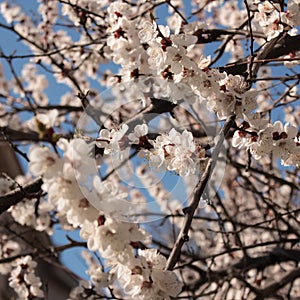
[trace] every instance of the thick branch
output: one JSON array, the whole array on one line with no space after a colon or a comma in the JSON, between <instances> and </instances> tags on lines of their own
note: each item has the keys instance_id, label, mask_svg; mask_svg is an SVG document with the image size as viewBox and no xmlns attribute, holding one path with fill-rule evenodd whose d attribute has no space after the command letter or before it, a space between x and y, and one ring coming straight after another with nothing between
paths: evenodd
<instances>
[{"instance_id":1,"label":"thick branch","mask_svg":"<svg viewBox=\"0 0 300 300\"><path fill-rule=\"evenodd\" d=\"M38 133L31 131L26 132L12 129L8 127L0 127L0 142L8 140L12 142L15 141L27 141L36 142L40 141L38 134Z\"/></svg>"},{"instance_id":2,"label":"thick branch","mask_svg":"<svg viewBox=\"0 0 300 300\"><path fill-rule=\"evenodd\" d=\"M292 36L287 35L281 40L276 42L272 47L268 47L268 53L264 57L260 56L256 56L256 59L266 59L266 61L261 63L261 65L268 63L270 59L275 59L288 54L300 51L300 35ZM221 71L225 71L228 73L235 75L239 75L244 74L247 70L247 65L249 61L248 58L246 58L239 61L232 63L220 68ZM257 54L262 52L260 50Z\"/></svg>"},{"instance_id":3,"label":"thick branch","mask_svg":"<svg viewBox=\"0 0 300 300\"><path fill-rule=\"evenodd\" d=\"M152 98L151 99L151 104L129 119L124 122L125 123L129 126L129 130L133 130L136 125L141 123L142 125L143 121L149 122L156 117L161 114L166 113L174 111L173 110L177 105L167 100Z\"/></svg>"},{"instance_id":4,"label":"thick branch","mask_svg":"<svg viewBox=\"0 0 300 300\"><path fill-rule=\"evenodd\" d=\"M29 131L15 130L9 127L0 127L0 142L6 141L15 142L19 141L38 142L46 142L53 143L53 139L52 136L46 135L42 136L44 137L39 137L38 133L33 131ZM72 138L74 136L71 134L67 134L62 137L68 138Z\"/></svg>"},{"instance_id":5,"label":"thick branch","mask_svg":"<svg viewBox=\"0 0 300 300\"><path fill-rule=\"evenodd\" d=\"M33 181L25 185L21 188L19 187L12 191L2 196L0 196L0 215L12 206L18 203L24 199L24 198L31 199L35 198L42 191L41 188L43 181L41 178L38 178Z\"/></svg>"}]
</instances>

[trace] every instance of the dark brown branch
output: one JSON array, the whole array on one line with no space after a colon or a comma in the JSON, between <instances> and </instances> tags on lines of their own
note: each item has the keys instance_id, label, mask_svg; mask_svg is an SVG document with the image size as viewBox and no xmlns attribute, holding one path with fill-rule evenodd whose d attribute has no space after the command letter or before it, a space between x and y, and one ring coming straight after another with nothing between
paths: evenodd
<instances>
[{"instance_id":1,"label":"dark brown branch","mask_svg":"<svg viewBox=\"0 0 300 300\"><path fill-rule=\"evenodd\" d=\"M244 0L244 3L247 11L249 31L250 35L250 55L247 69L248 77L250 79L254 77L252 73L254 56L254 40L252 26L250 10L249 6L246 0Z\"/></svg>"},{"instance_id":2,"label":"dark brown branch","mask_svg":"<svg viewBox=\"0 0 300 300\"><path fill-rule=\"evenodd\" d=\"M247 21L241 25L239 29L200 29L196 31L193 35L197 36L198 40L197 41L198 44L204 44L213 42L222 41L224 38L224 36L230 36L231 39L233 35L239 35L246 36L250 35L248 30L244 30L242 29ZM259 38L264 38L266 37L262 33L253 31L253 36Z\"/></svg>"},{"instance_id":3,"label":"dark brown branch","mask_svg":"<svg viewBox=\"0 0 300 300\"><path fill-rule=\"evenodd\" d=\"M173 111L173 109L178 105L169 101L160 99L152 98L151 99L151 104L129 119L124 122L128 125L129 129L129 131L134 129L134 128L137 124L141 124L146 121L147 122L149 122L160 114L171 112Z\"/></svg>"},{"instance_id":4,"label":"dark brown branch","mask_svg":"<svg viewBox=\"0 0 300 300\"><path fill-rule=\"evenodd\" d=\"M270 298L270 296L272 296L276 295L277 291L284 287L286 285L293 282L296 279L300 277L300 268L296 268L288 273L288 274L284 276L277 282L275 282L271 284L262 290L257 290L258 296L254 299L257 300L262 300L266 298L266 297Z\"/></svg>"},{"instance_id":5,"label":"dark brown branch","mask_svg":"<svg viewBox=\"0 0 300 300\"><path fill-rule=\"evenodd\" d=\"M52 136L48 136L46 135L42 137L39 137L38 133L33 131L23 131L15 130L11 128L7 127L0 127L0 142L4 142L8 141L13 142L19 141L38 142L46 142L53 143L53 139ZM63 136L66 138L72 138L73 134L68 134Z\"/></svg>"},{"instance_id":6,"label":"dark brown branch","mask_svg":"<svg viewBox=\"0 0 300 300\"><path fill-rule=\"evenodd\" d=\"M233 269L236 270L241 270L244 272L252 269L263 270L267 267L279 263L288 261L292 261L299 262L300 260L300 250L284 249L278 248L274 248L271 252L266 255L258 257L243 257L240 261L236 263L231 267L221 270L215 271L220 277L224 277L231 273Z\"/></svg>"},{"instance_id":7,"label":"dark brown branch","mask_svg":"<svg viewBox=\"0 0 300 300\"><path fill-rule=\"evenodd\" d=\"M21 188L17 188L14 190L2 196L0 196L0 214L1 214L14 205L26 198L28 199L32 199L36 198L38 194L42 193L41 187L44 181L40 178L38 178L33 181L25 185Z\"/></svg>"},{"instance_id":8,"label":"dark brown branch","mask_svg":"<svg viewBox=\"0 0 300 300\"><path fill-rule=\"evenodd\" d=\"M284 55L288 55L289 53L294 52L300 51L300 35L292 36L286 35L285 37L274 45L271 45L274 47L270 47L269 52L269 53L263 58L267 60L261 64L263 65L266 64L270 60L278 58ZM243 74L247 71L248 59L249 58L247 58L231 63L220 68L220 71L225 71L228 73L235 75L239 75ZM262 57L259 58L259 59L262 59ZM256 59L258 59L258 58L257 56Z\"/></svg>"},{"instance_id":9,"label":"dark brown branch","mask_svg":"<svg viewBox=\"0 0 300 300\"><path fill-rule=\"evenodd\" d=\"M270 178L274 180L283 185L287 185L296 190L297 190L300 188L296 183L292 182L289 181L283 178L277 176L273 174L266 172L262 170L256 169L258 168L249 167L247 171L257 173L263 175L267 178ZM232 160L230 160L230 162L235 168L242 169L246 169L247 166Z\"/></svg>"}]
</instances>

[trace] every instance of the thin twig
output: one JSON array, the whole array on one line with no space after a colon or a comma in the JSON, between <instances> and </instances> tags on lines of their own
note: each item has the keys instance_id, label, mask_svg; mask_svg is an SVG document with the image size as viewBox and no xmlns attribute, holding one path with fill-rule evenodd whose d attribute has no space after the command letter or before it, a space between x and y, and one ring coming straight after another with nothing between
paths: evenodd
<instances>
[{"instance_id":1,"label":"thin twig","mask_svg":"<svg viewBox=\"0 0 300 300\"><path fill-rule=\"evenodd\" d=\"M253 66L253 61L255 56L254 51L254 40L252 28L251 18L249 4L248 6L247 0L244 0L244 3L246 7L248 19L249 26L250 38L250 53L248 67L248 79L251 78L249 79L253 78L252 70ZM251 85L252 84L248 85L251 86Z\"/></svg>"}]
</instances>

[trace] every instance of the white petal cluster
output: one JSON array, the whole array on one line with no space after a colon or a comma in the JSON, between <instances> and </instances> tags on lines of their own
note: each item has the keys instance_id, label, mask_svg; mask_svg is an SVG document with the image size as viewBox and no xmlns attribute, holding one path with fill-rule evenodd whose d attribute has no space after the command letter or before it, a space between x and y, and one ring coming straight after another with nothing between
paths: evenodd
<instances>
[{"instance_id":1,"label":"white petal cluster","mask_svg":"<svg viewBox=\"0 0 300 300\"><path fill-rule=\"evenodd\" d=\"M143 43L147 43L156 38L157 34L158 34L157 29L157 25L155 22L151 22L144 20L141 26L142 28L138 33L138 37L140 38L140 42Z\"/></svg>"},{"instance_id":2,"label":"white petal cluster","mask_svg":"<svg viewBox=\"0 0 300 300\"><path fill-rule=\"evenodd\" d=\"M122 139L128 129L128 125L124 124L123 124L119 131L114 129L110 130L104 129L101 130L99 136L96 140L96 146L100 148L104 148L104 153L107 154L112 153L116 153L120 152L121 148Z\"/></svg>"},{"instance_id":3,"label":"white petal cluster","mask_svg":"<svg viewBox=\"0 0 300 300\"><path fill-rule=\"evenodd\" d=\"M24 201L20 202L9 209L9 211L16 222L24 226L28 226L38 231L45 231L49 234L53 233L51 226L51 218L49 212L53 208L47 201L43 201L39 203L38 207L38 211L36 211L37 199L29 200L25 198Z\"/></svg>"},{"instance_id":4,"label":"white petal cluster","mask_svg":"<svg viewBox=\"0 0 300 300\"><path fill-rule=\"evenodd\" d=\"M255 159L259 159L264 156L273 153L275 158L280 158L283 165L291 165L289 164L299 165L300 152L299 141L297 135L298 131L295 126L290 126L287 122L284 126L281 121L277 121L273 124L268 123L266 120L260 118L258 114L256 114L249 120L243 123L240 130L236 131L233 138L233 146L240 147L245 147L250 150Z\"/></svg>"},{"instance_id":5,"label":"white petal cluster","mask_svg":"<svg viewBox=\"0 0 300 300\"><path fill-rule=\"evenodd\" d=\"M115 162L123 159L125 145L136 149L148 159L150 167L156 170L170 171L185 177L186 187L192 189L191 177L197 177L207 163L206 153L187 129L179 132L174 127L151 140L147 124L138 124L131 133L126 121L154 98L167 100L179 106L183 101L193 108L203 103L222 121L232 115L245 120L235 132L232 141L233 146L246 149L258 160L270 156L281 159L282 164L300 166L300 138L296 127L279 121L273 123L261 117L258 111L271 111L271 85L264 85L256 74L255 90L249 89L243 76L227 74L214 67L218 60L218 53L226 52L236 61L243 57L252 45L245 46L249 30L247 9L236 0L193 1L191 5L200 8L186 24L183 7L184 1L174 0L165 2L171 16L163 26L151 13L164 2L140 0L134 1L89 0L39 1L37 11L41 15L34 20L13 1L1 1L0 11L7 24L0 27L13 31L29 48L28 63L7 81L4 70L0 64L0 126L10 129L23 129L20 121L23 113L30 115L23 123L26 135L32 134L40 142L29 149L29 170L32 176L41 176L43 180L42 195L35 199L26 199L8 209L11 215L19 224L52 234L54 221L58 221L64 229L80 228L80 237L86 240L89 251L100 253L102 266L87 253L82 254L88 265L89 281L81 281L71 294L69 299L93 299L106 297L107 290L130 299L175 299L182 289L175 272L166 271L166 258L153 249L140 250L148 247L150 238L144 229L135 224L123 222L123 217L133 216L134 205L142 204L146 217L148 200L152 196L162 212L170 213L180 206L172 193L147 170L147 165L139 165L136 169L137 178L147 191L143 194L120 180ZM56 135L54 128L74 126L80 115L80 101L73 96L79 91L91 90L96 80L111 88L111 95L117 99L109 108L138 99L140 104L133 104L115 123L119 128L102 129L95 140L90 139L88 143L78 138L67 140ZM285 33L296 35L300 20L300 0L288 0L284 5L278 1L246 1L255 17L251 21L255 48ZM0 263L0 274L10 274L10 286L14 288L20 299L30 299L44 296L40 279L35 274L36 264L29 255L16 260L13 264ZM41 68L53 75L53 79L68 86L68 93L60 99L60 105L49 106L48 91L48 77L39 72ZM20 245L1 233L0 238L0 260L20 254ZM95 145L103 150L102 160L109 176L104 180L94 174L101 168L90 157ZM226 42L211 57L203 55L205 40L214 39L214 31L218 42L228 35ZM115 74L106 70L103 80L98 79L103 63L111 62L119 67ZM295 87L288 85L283 101L294 102L299 98ZM297 108L286 106L286 121L297 125ZM298 52L290 52L284 65L293 69L299 63ZM11 190L11 183L0 178L1 195ZM107 165L108 155L118 155L119 159ZM173 230L175 234L182 221L172 220ZM13 70L14 55L20 53L14 53L6 59ZM228 186L236 189L236 173ZM215 250L224 250L216 237ZM204 233L197 229L190 233L203 237ZM31 177L16 181L23 186ZM127 164L135 167L135 157ZM90 189L80 183L90 183ZM249 244L255 242L249 234ZM100 119L109 111L104 109ZM222 30L216 29L221 24ZM5 53L0 54L5 60Z\"/></svg>"},{"instance_id":6,"label":"white petal cluster","mask_svg":"<svg viewBox=\"0 0 300 300\"><path fill-rule=\"evenodd\" d=\"M48 103L48 98L44 90L48 87L48 82L45 75L38 74L37 69L37 67L33 64L30 63L25 65L22 71L22 76L27 79L26 80L27 85L25 86L25 90L31 93L38 105L47 105Z\"/></svg>"},{"instance_id":7,"label":"white petal cluster","mask_svg":"<svg viewBox=\"0 0 300 300\"><path fill-rule=\"evenodd\" d=\"M72 226L76 227L87 219L91 220L97 217L97 211L86 199L82 193L77 180L85 180L93 171L93 161L90 156L91 146L81 139L74 139L70 142L61 138L56 145L65 152L63 158L59 157L57 153L53 152L48 147L34 146L30 149L30 159L29 168L33 175L38 176L42 176L44 183L42 187L44 191L48 193L49 204L58 210L58 217L62 219L66 218L67 222Z\"/></svg>"},{"instance_id":8,"label":"white petal cluster","mask_svg":"<svg viewBox=\"0 0 300 300\"><path fill-rule=\"evenodd\" d=\"M70 294L67 300L80 300L85 299L90 300L99 299L100 297L103 298L103 295L96 292L99 292L95 290L93 285L91 282L83 280L80 280L79 285L71 290Z\"/></svg>"},{"instance_id":9,"label":"white petal cluster","mask_svg":"<svg viewBox=\"0 0 300 300\"><path fill-rule=\"evenodd\" d=\"M182 288L182 283L179 282L175 273L171 271L164 270L166 263L166 258L160 254L154 249L148 249L146 250L138 250L138 257L133 257L125 264L118 264L115 268L116 275L124 287L125 291L130 297L132 299L142 299L146 300L157 299L171 299L171 297L176 297L180 292Z\"/></svg>"},{"instance_id":10,"label":"white petal cluster","mask_svg":"<svg viewBox=\"0 0 300 300\"><path fill-rule=\"evenodd\" d=\"M180 175L184 176L192 174L196 174L199 170L199 165L200 161L204 158L205 152L201 147L197 147L194 141L192 133L185 130L181 133L174 129L173 127L168 134L159 135L154 141L150 141L154 148L145 153L148 159L151 167L158 169L163 168L167 170L174 171Z\"/></svg>"},{"instance_id":11,"label":"white petal cluster","mask_svg":"<svg viewBox=\"0 0 300 300\"><path fill-rule=\"evenodd\" d=\"M21 249L20 245L16 242L12 240L10 240L8 236L5 234L1 234L0 237L0 260L3 259L9 258L19 254L21 250ZM7 262L8 263L1 263L0 266L0 274L5 275L10 273L12 269L12 267L11 263Z\"/></svg>"},{"instance_id":12,"label":"white petal cluster","mask_svg":"<svg viewBox=\"0 0 300 300\"><path fill-rule=\"evenodd\" d=\"M259 24L259 26L266 35L268 41L278 36L284 30L286 26L290 26L291 30L290 29L289 34L293 35L295 30L297 31L296 26L300 26L300 6L298 0L288 0L287 3L287 8L281 8L280 4L272 1L258 1L257 6L258 12L256 12L254 20Z\"/></svg>"},{"instance_id":13,"label":"white petal cluster","mask_svg":"<svg viewBox=\"0 0 300 300\"><path fill-rule=\"evenodd\" d=\"M258 11L255 15L255 17L266 35L268 41L276 37L283 31L284 27L282 23L280 22L281 18L281 12L280 14L281 9L279 3L269 2L270 1L265 1L263 2L258 4Z\"/></svg>"},{"instance_id":14,"label":"white petal cluster","mask_svg":"<svg viewBox=\"0 0 300 300\"><path fill-rule=\"evenodd\" d=\"M300 24L300 1L298 0L290 0L288 1L287 2L287 7L286 11L282 16L282 21L287 24L293 27L294 26L299 26Z\"/></svg>"},{"instance_id":15,"label":"white petal cluster","mask_svg":"<svg viewBox=\"0 0 300 300\"><path fill-rule=\"evenodd\" d=\"M37 268L37 262L33 261L31 256L28 255L22 258L16 259L13 263L13 269L11 272L9 279L9 284L15 291L20 299L28 300L34 297L44 297L44 293L41 288L42 284L40 278L36 276L35 271L36 266Z\"/></svg>"},{"instance_id":16,"label":"white petal cluster","mask_svg":"<svg viewBox=\"0 0 300 300\"><path fill-rule=\"evenodd\" d=\"M110 218L106 219L104 224L99 225L97 221L91 222L85 222L82 226L80 232L80 236L85 240L87 240L88 248L93 251L99 251L102 257L109 259L112 263L120 261L121 262L126 261L127 258L134 256L134 252L133 243L144 241L149 238L145 231L138 226L138 225L134 223L130 223L120 222Z\"/></svg>"},{"instance_id":17,"label":"white petal cluster","mask_svg":"<svg viewBox=\"0 0 300 300\"><path fill-rule=\"evenodd\" d=\"M147 135L148 133L148 126L145 124L141 124L143 125L136 125L134 129L134 132L129 134L128 137L129 141L133 143L139 143L141 138Z\"/></svg>"},{"instance_id":18,"label":"white petal cluster","mask_svg":"<svg viewBox=\"0 0 300 300\"><path fill-rule=\"evenodd\" d=\"M55 109L51 110L47 113L40 113L36 114L33 118L29 120L26 124L30 130L32 130L42 134L48 130L49 132L50 128L52 131L54 126L57 121L58 113L59 112Z\"/></svg>"},{"instance_id":19,"label":"white petal cluster","mask_svg":"<svg viewBox=\"0 0 300 300\"><path fill-rule=\"evenodd\" d=\"M109 283L109 274L103 271L103 269L96 260L91 254L91 253L87 251L82 251L82 256L87 264L89 268L86 272L86 274L90 276L92 282L98 289L101 288L107 287Z\"/></svg>"},{"instance_id":20,"label":"white petal cluster","mask_svg":"<svg viewBox=\"0 0 300 300\"><path fill-rule=\"evenodd\" d=\"M29 167L30 170L34 176L42 176L45 178L52 178L62 169L63 163L62 159L59 158L57 154L53 152L47 147L33 146L30 150L29 154L29 158L30 162Z\"/></svg>"}]
</instances>

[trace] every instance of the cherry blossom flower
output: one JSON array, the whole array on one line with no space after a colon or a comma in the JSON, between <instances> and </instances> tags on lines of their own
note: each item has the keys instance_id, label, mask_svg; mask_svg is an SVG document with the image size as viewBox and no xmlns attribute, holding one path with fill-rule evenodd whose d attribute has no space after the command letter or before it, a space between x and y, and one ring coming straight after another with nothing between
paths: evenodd
<instances>
[{"instance_id":1,"label":"cherry blossom flower","mask_svg":"<svg viewBox=\"0 0 300 300\"><path fill-rule=\"evenodd\" d=\"M274 38L278 36L283 30L283 25L279 22L281 21L280 8L280 4L267 1L258 4L258 11L260 12L255 13L255 18L258 22L267 36L267 40L269 41Z\"/></svg>"},{"instance_id":2,"label":"cherry blossom flower","mask_svg":"<svg viewBox=\"0 0 300 300\"><path fill-rule=\"evenodd\" d=\"M123 137L127 131L128 130L128 126L127 124L123 124L119 130L112 129L111 131L104 129L101 130L99 136L96 140L96 146L100 148L104 148L104 153L106 154L119 152L121 149L120 145Z\"/></svg>"},{"instance_id":3,"label":"cherry blossom flower","mask_svg":"<svg viewBox=\"0 0 300 300\"><path fill-rule=\"evenodd\" d=\"M216 176L225 176L220 196L229 200L223 205L200 207L210 199L202 195L198 210L199 216L190 231L189 253L195 254L201 249L205 262L193 260L193 266L207 272L211 254L222 253L215 257L212 271L232 265L233 260L242 261L242 250L224 255L224 244L235 247L237 241L248 245L268 241L273 237L273 220L263 225L271 228L265 232L252 234L245 225L240 231L233 227L235 219L240 224L251 222L258 224L263 220L276 219L275 213L265 202L260 207L255 197L241 187L247 183L276 203L276 208L292 207L294 199L292 181L296 181L296 172L287 173L289 177L277 195L272 185L266 186L266 167L274 176L267 178L270 183L284 170L270 168L276 159L280 159L282 165L300 165L300 140L296 125L299 121L298 110L291 102L297 99L297 87L292 88L293 75L282 81L287 87L279 104L273 91L271 67L249 78L247 72L235 76L231 65L218 69L218 54L227 53L231 60L244 59L252 46L249 37L253 38L254 52L270 40L284 34L295 35L300 24L300 0L288 0L285 6L278 2L256 0L247 2L254 17L248 20L247 9L236 0L192 1L191 5L197 12L185 22L183 0L165 1L169 13L164 26L152 14L164 3L142 0L130 2L126 1L95 0L45 1L40 0L37 8L39 16L33 19L21 7L4 1L0 5L0 11L8 25L3 24L2 29L10 29L29 47L29 61L9 79L0 64L0 125L4 137L15 145L14 135L10 141L10 129L22 130L21 119L24 124L27 142L27 129L37 132L41 142L30 148L28 169L33 176L42 176L42 192L39 199L26 199L8 208L9 218L22 225L53 234L53 220L66 230L80 229L80 237L87 242L87 251L82 254L88 266L89 281L81 281L71 293L69 299L97 299L101 298L136 299L169 299L179 297L183 284L177 280L177 271L166 271L166 258L155 250L146 229L154 235L161 229L148 224L142 226L129 222L140 208L143 215L139 220L146 221L151 197L159 211L169 216L163 220L167 227L162 236L167 249L172 247L173 241L169 233L177 234L185 221L180 217L182 206L174 192L169 190L153 171L170 171L182 177L186 190L181 192L192 196L196 180L207 164L210 144L202 148L202 138L194 137L194 131L188 131L177 110L183 101L197 114L202 114L199 104L205 104L221 121L235 114L237 126L231 141L233 146L249 151L258 162L253 161L248 171L234 169L228 164L225 174L217 170L209 181L214 185ZM45 298L41 281L34 272L37 265L29 255L15 260L12 264L0 263L0 274L9 274L9 283L20 299ZM98 94L97 83L110 88L109 99L95 99L95 110L105 127L101 129L97 138L87 138L83 132L68 140L55 134L55 128L73 131L82 112L80 106ZM158 126L159 132L151 141L147 124L137 124L129 133L129 121L136 112L148 107L151 97L171 101L176 108L168 112L171 116L168 126ZM242 289L239 280L233 279L229 283L209 283L202 292L218 299L251 296L249 288ZM48 106L48 76L38 71L41 67L53 76L53 81L67 85L68 93L58 98L53 107ZM0 258L5 259L21 253L21 243L0 232ZM134 158L120 171L118 162L123 162L125 146L131 146L147 158L149 163L136 166ZM212 40L221 41L227 34L230 38L225 48L220 48L210 57L205 55L204 45ZM186 271L185 265L179 265L186 288L202 281L192 272ZM121 177L121 171L132 172L131 167L136 167L136 178L143 187L139 190ZM209 222L211 228L206 228L206 215L221 217L226 206L233 222ZM252 270L245 271L246 282L263 289L259 276ZM285 104L283 119L293 125L271 120L275 116L267 113ZM227 148L234 153L237 164L245 163L247 152L231 148L226 137ZM3 196L13 188L12 182L0 178L0 189ZM104 79L97 78L104 64L113 61L116 71L103 71ZM13 71L15 54L1 54ZM79 91L91 91L85 100L75 96ZM102 150L95 162L92 154L95 145ZM33 179L29 177L15 179L22 186ZM299 60L285 61L284 66L294 68ZM280 234L295 240L294 234L283 229ZM104 120L117 105L121 108L112 117ZM219 235L220 230L224 232L238 232L239 240L231 234ZM298 51L281 57L292 59L298 56ZM23 148L22 136L14 151ZM252 169L265 170L251 177ZM238 200L247 197L247 208ZM255 257L253 249L249 247L249 257ZM211 241L203 247L199 241L207 242L209 236ZM100 257L99 261L92 258L94 254ZM281 230L281 220L275 224ZM184 289L183 298L190 293ZM201 115L205 122L212 120ZM289 216L280 212L280 218ZM250 22L253 34L249 34ZM283 267L289 272L290 265ZM147 14L151 10L150 22ZM245 65L236 64L237 69ZM249 89L250 82L255 89Z\"/></svg>"},{"instance_id":4,"label":"cherry blossom flower","mask_svg":"<svg viewBox=\"0 0 300 300\"><path fill-rule=\"evenodd\" d=\"M85 260L89 267L89 268L86 272L86 274L90 276L91 280L96 286L98 288L100 288L107 287L109 283L109 274L103 271L102 267L100 266L99 265L95 258L91 255L91 253L87 251L82 251L82 256Z\"/></svg>"},{"instance_id":5,"label":"cherry blossom flower","mask_svg":"<svg viewBox=\"0 0 300 300\"><path fill-rule=\"evenodd\" d=\"M150 47L147 49L147 53L149 57L148 60L148 64L149 64L151 68L155 69L156 68L161 69L163 65L165 58L165 54L162 49L161 44L155 40L148 43Z\"/></svg>"},{"instance_id":6,"label":"cherry blossom flower","mask_svg":"<svg viewBox=\"0 0 300 300\"><path fill-rule=\"evenodd\" d=\"M129 257L134 256L133 248L131 245L132 243L147 240L149 237L143 229L139 228L137 224L131 223L120 222L110 218L107 218L105 223L98 226L97 222L92 223L88 222L85 222L82 227L80 232L80 236L85 240L86 238L89 249L95 251L99 251L104 258L109 259L113 261L124 261Z\"/></svg>"},{"instance_id":7,"label":"cherry blossom flower","mask_svg":"<svg viewBox=\"0 0 300 300\"><path fill-rule=\"evenodd\" d=\"M180 293L182 286L174 272L170 271L165 271L164 268L167 260L154 249L148 249L146 250L139 250L138 253L139 254L138 258L132 258L129 260L127 265L120 264L116 266L116 272L120 282L125 286L125 291L130 297L142 299L171 299L171 297L175 297Z\"/></svg>"},{"instance_id":8,"label":"cherry blossom flower","mask_svg":"<svg viewBox=\"0 0 300 300\"><path fill-rule=\"evenodd\" d=\"M284 161L288 160L291 154L296 154L296 152L299 156L300 150L300 149L296 144L297 141L296 138L298 131L296 127L294 126L290 126L287 122L283 127L283 125L280 121L276 121L274 124L273 141L274 139L274 148L273 152L276 157L279 157Z\"/></svg>"},{"instance_id":9,"label":"cherry blossom flower","mask_svg":"<svg viewBox=\"0 0 300 300\"><path fill-rule=\"evenodd\" d=\"M50 110L47 114L41 113L36 114L33 118L28 121L27 124L28 128L39 133L39 135L42 139L45 135L52 136L54 132L53 128L55 125L57 120L58 114L58 110L54 109L55 110Z\"/></svg>"},{"instance_id":10,"label":"cherry blossom flower","mask_svg":"<svg viewBox=\"0 0 300 300\"><path fill-rule=\"evenodd\" d=\"M134 129L134 132L129 134L128 137L129 140L133 143L139 144L140 138L146 136L148 133L148 126L145 124L141 124L143 125L136 125Z\"/></svg>"},{"instance_id":11,"label":"cherry blossom flower","mask_svg":"<svg viewBox=\"0 0 300 300\"><path fill-rule=\"evenodd\" d=\"M34 146L30 149L29 154L29 158L30 162L29 164L29 168L33 175L38 176L42 176L49 179L55 176L55 174L56 174L62 170L62 165L63 167L62 161L57 155L56 153L51 152L49 148L47 147Z\"/></svg>"},{"instance_id":12,"label":"cherry blossom flower","mask_svg":"<svg viewBox=\"0 0 300 300\"><path fill-rule=\"evenodd\" d=\"M183 34L175 34L177 35L173 35L170 37L173 43L178 47L188 47L192 45L196 44L197 40L197 38L195 35Z\"/></svg>"},{"instance_id":13,"label":"cherry blossom flower","mask_svg":"<svg viewBox=\"0 0 300 300\"><path fill-rule=\"evenodd\" d=\"M33 297L44 297L44 293L41 289L42 284L39 277L35 276L35 270L37 263L32 260L31 256L28 255L24 257L15 260L13 264L14 268L11 273L9 280L9 284L16 292L21 299L29 299Z\"/></svg>"},{"instance_id":14,"label":"cherry blossom flower","mask_svg":"<svg viewBox=\"0 0 300 300\"><path fill-rule=\"evenodd\" d=\"M299 152L300 150L297 138L298 129L294 126L290 126L287 122L284 126L280 121L276 121L272 126L267 120L262 118L258 112L249 117L245 116L245 122L242 123L241 130L235 131L232 142L233 146L241 148L246 147L253 154L256 159L258 159L272 152L275 158L280 158L283 165L287 165L295 163L297 166L299 163Z\"/></svg>"},{"instance_id":15,"label":"cherry blossom flower","mask_svg":"<svg viewBox=\"0 0 300 300\"><path fill-rule=\"evenodd\" d=\"M71 164L73 168L76 173L76 177L79 182L87 181L87 177L96 172L96 168L94 160L92 157L92 155L94 144L92 143L88 144L82 139L74 139L69 142L65 139L61 139L57 142L57 146L64 151L64 158Z\"/></svg>"},{"instance_id":16,"label":"cherry blossom flower","mask_svg":"<svg viewBox=\"0 0 300 300\"><path fill-rule=\"evenodd\" d=\"M282 22L283 22L291 26L299 26L300 24L300 2L297 0L289 0L287 3L287 8L285 13L282 13Z\"/></svg>"},{"instance_id":17,"label":"cherry blossom flower","mask_svg":"<svg viewBox=\"0 0 300 300\"><path fill-rule=\"evenodd\" d=\"M51 220L49 212L52 208L48 202L44 201L39 204L38 211L38 217L35 213L36 207L36 199L32 200L25 199L25 201L20 202L14 206L12 206L9 210L13 218L20 224L25 226L29 226L33 228L38 231L47 231L50 235L53 231L50 228Z\"/></svg>"},{"instance_id":18,"label":"cherry blossom flower","mask_svg":"<svg viewBox=\"0 0 300 300\"><path fill-rule=\"evenodd\" d=\"M0 8L1 13L5 18L7 22L7 23L11 23L19 17L20 17L21 9L21 7L16 5L12 5L5 1L1 3Z\"/></svg>"},{"instance_id":19,"label":"cherry blossom flower","mask_svg":"<svg viewBox=\"0 0 300 300\"><path fill-rule=\"evenodd\" d=\"M0 237L0 259L9 258L7 257L12 257L19 254L21 250L20 246L16 241L10 240L6 234L1 234ZM12 269L12 265L9 263L1 263L0 266L0 274L5 275L10 273Z\"/></svg>"},{"instance_id":20,"label":"cherry blossom flower","mask_svg":"<svg viewBox=\"0 0 300 300\"><path fill-rule=\"evenodd\" d=\"M139 31L138 35L140 39L141 43L147 43L151 41L156 37L158 33L157 30L157 26L155 22L144 21L141 26L143 28Z\"/></svg>"},{"instance_id":21,"label":"cherry blossom flower","mask_svg":"<svg viewBox=\"0 0 300 300\"><path fill-rule=\"evenodd\" d=\"M87 281L81 280L80 279L79 285L73 289L72 290L70 293L68 300L75 300L84 299L91 300L97 298L93 296L92 290L93 292L93 287L91 283ZM98 295L97 297L99 297ZM100 295L101 297L101 294Z\"/></svg>"},{"instance_id":22,"label":"cherry blossom flower","mask_svg":"<svg viewBox=\"0 0 300 300\"><path fill-rule=\"evenodd\" d=\"M181 134L172 128L168 135L162 135L157 137L155 141L150 141L154 148L148 151L146 155L149 161L150 165L156 169L158 169L164 166L166 169L177 172L179 175L184 176L196 173L198 164L200 162L200 158L204 158L205 152L201 149L196 147L196 143L195 145L192 134L186 130Z\"/></svg>"},{"instance_id":23,"label":"cherry blossom flower","mask_svg":"<svg viewBox=\"0 0 300 300\"><path fill-rule=\"evenodd\" d=\"M170 70L175 74L177 74L181 72L183 68L189 69L191 68L195 68L196 64L186 56L186 51L182 46L176 47L171 46L166 48L166 56L165 63L170 66Z\"/></svg>"}]
</instances>

